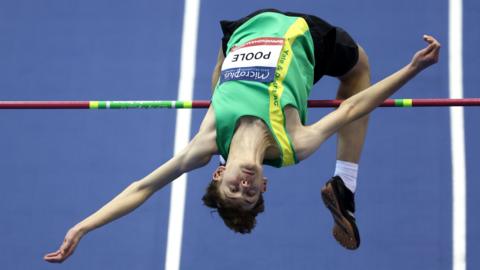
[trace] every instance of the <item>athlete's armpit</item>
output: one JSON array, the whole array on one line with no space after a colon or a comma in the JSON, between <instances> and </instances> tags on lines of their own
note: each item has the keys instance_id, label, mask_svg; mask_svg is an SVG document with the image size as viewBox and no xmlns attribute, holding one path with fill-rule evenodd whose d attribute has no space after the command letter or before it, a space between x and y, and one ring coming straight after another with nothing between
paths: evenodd
<instances>
[{"instance_id":1,"label":"athlete's armpit","mask_svg":"<svg viewBox=\"0 0 480 270\"><path fill-rule=\"evenodd\" d=\"M215 88L219 79L221 71L221 68L224 60L224 56L221 45L217 56L217 61L214 69L212 75L212 80L211 84L212 90L212 94L215 90Z\"/></svg>"}]
</instances>

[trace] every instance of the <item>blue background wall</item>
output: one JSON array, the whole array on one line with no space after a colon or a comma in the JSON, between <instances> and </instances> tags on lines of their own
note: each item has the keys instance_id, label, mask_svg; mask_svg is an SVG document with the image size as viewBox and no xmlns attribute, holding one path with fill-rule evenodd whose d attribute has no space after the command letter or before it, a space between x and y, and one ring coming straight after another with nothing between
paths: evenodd
<instances>
[{"instance_id":1,"label":"blue background wall","mask_svg":"<svg viewBox=\"0 0 480 270\"><path fill-rule=\"evenodd\" d=\"M333 173L335 161L335 139L329 140L313 157L297 166L277 170L268 167L269 190L266 194L266 212L259 217L257 227L251 235L234 234L227 229L219 217L201 204L201 198L216 163L189 174L181 269L368 269L451 269L452 232L450 130L448 108L417 109L379 109L372 114L368 136L361 164L357 197L359 227L362 235L362 247L352 253L340 247L331 236L331 218L321 202L318 190ZM57 248L69 228L107 202L131 182L142 177L172 156L176 112L172 110L114 111L26 111L0 111L1 186L0 191L0 263L1 269L51 269L58 267L41 261L44 254ZM166 0L86 1L4 0L0 2L0 100L78 100L177 99L183 10L183 1ZM231 2L208 0L201 4L194 99L209 99L211 71L215 62L221 36L218 20L239 18L256 9L269 7L315 14L348 30L369 54L373 81L378 81L408 62L415 51L424 46L421 35L427 33L434 35L444 45L440 63L422 74L395 97L448 97L448 2L435 0L413 1L332 1L243 1ZM66 269L160 269L164 268L170 190L168 186L132 214L84 237L76 252L62 267ZM480 144L479 108L466 108L465 114L468 190L468 269L480 269L480 260L473 255L480 251L480 214L473 206L478 205ZM479 20L480 4L472 0L464 0L464 57L465 97L479 97L476 68L480 62L480 54L476 48L480 40ZM312 99L334 98L337 81L331 78L324 78L312 91ZM195 110L191 132L198 130L204 111ZM329 110L309 110L310 123L319 118Z\"/></svg>"}]
</instances>

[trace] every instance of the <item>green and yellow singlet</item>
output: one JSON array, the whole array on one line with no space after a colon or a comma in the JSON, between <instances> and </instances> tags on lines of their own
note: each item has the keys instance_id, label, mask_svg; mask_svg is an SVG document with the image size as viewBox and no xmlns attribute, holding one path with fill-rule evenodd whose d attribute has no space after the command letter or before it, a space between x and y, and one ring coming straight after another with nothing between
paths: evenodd
<instances>
[{"instance_id":1,"label":"green and yellow singlet","mask_svg":"<svg viewBox=\"0 0 480 270\"><path fill-rule=\"evenodd\" d=\"M303 17L289 16L275 12L264 12L250 18L236 29L229 38L221 74L212 99L212 104L215 112L217 135L217 144L220 154L224 157L228 157L230 145L238 120L243 116L252 116L262 119L269 129L281 152L281 157L274 160L264 160L265 164L277 167L292 165L298 162L292 141L286 130L284 108L288 105L295 107L299 113L302 123L306 122L307 106L307 100L314 81L314 69L315 63L314 46L308 25Z\"/></svg>"}]
</instances>

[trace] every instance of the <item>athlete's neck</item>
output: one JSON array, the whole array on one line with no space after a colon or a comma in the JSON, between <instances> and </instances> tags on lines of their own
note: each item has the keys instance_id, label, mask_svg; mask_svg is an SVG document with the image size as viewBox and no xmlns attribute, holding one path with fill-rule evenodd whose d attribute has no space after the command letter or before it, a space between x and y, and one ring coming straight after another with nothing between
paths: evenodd
<instances>
[{"instance_id":1,"label":"athlete's neck","mask_svg":"<svg viewBox=\"0 0 480 270\"><path fill-rule=\"evenodd\" d=\"M245 117L239 120L239 124L235 132L231 142L228 159L234 160L237 162L259 166L263 164L264 157L268 148L274 145L271 135L264 123L259 119L251 117Z\"/></svg>"}]
</instances>

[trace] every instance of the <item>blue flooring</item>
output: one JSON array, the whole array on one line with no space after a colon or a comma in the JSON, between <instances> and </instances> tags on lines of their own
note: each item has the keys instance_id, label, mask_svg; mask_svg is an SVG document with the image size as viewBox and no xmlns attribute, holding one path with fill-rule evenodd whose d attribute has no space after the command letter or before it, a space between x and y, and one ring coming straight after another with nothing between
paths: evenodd
<instances>
[{"instance_id":1,"label":"blue flooring","mask_svg":"<svg viewBox=\"0 0 480 270\"><path fill-rule=\"evenodd\" d=\"M235 234L225 227L220 217L202 205L201 198L216 165L214 160L206 167L189 174L181 265L182 269L420 269L451 269L452 235L450 128L448 108L398 109L383 108L372 113L368 135L361 163L357 196L357 216L362 238L362 247L356 252L345 251L331 237L331 218L321 202L319 190L333 172L335 163L335 138L331 139L309 159L296 166L280 169L266 168L270 190L265 194L266 211L258 217L258 226L251 235ZM69 228L97 209L135 180L139 179L170 158L173 152L175 111L27 111L0 111L0 137L2 185L0 189L0 264L3 269L52 269L56 267L41 261L44 254L57 248ZM179 75L183 1L104 1L60 2L4 0L0 4L0 100L176 99ZM421 98L448 97L448 1L334 1L312 2L254 1L230 2L211 0L201 3L194 99L209 99L211 74L220 44L221 33L218 20L239 18L256 9L269 7L315 14L349 31L368 53L374 83L408 63L415 51L425 46L420 35L427 33L436 36L443 45L441 61L406 86L395 97ZM132 214L86 236L64 267L71 269L160 269L164 267L170 191L167 186ZM468 189L468 269L479 269L478 251L480 232L478 206L480 146L479 108L466 108L465 113ZM477 25L480 5L472 0L466 0L464 23L465 97L478 97L476 69L480 58L476 49L480 36ZM312 99L333 98L338 84L333 78L325 78L312 89ZM204 111L196 110L193 116L192 135L199 127ZM313 122L329 111L324 109L309 110L309 123Z\"/></svg>"},{"instance_id":2,"label":"blue flooring","mask_svg":"<svg viewBox=\"0 0 480 270\"><path fill-rule=\"evenodd\" d=\"M3 212L0 224L0 263L2 269L50 269L56 266L42 262L43 255L58 248L67 230L108 201L131 182L144 176L172 156L175 124L175 111L168 110L160 111L1 111L0 116L0 148L3 154L0 170L4 176L0 193L0 208ZM1 1L0 6L0 59L0 100L27 99L83 100L96 99L177 99L177 90L183 7L183 1L125 1L118 3L107 1L60 2L34 1ZM73 269L155 269L164 263L169 200L168 187L131 215L84 238L77 251L65 267Z\"/></svg>"},{"instance_id":3,"label":"blue flooring","mask_svg":"<svg viewBox=\"0 0 480 270\"><path fill-rule=\"evenodd\" d=\"M480 161L480 130L479 126L480 112L479 108L467 108L465 111L465 126L467 170L467 233L468 237L467 246L467 264L470 269L476 269L480 268L480 257L475 255L480 249L480 223L479 212L477 206L480 205L480 199L478 195L480 188L479 178L480 172L479 159ZM480 41L480 31L477 26L480 12L480 7L476 1L466 1L464 4L464 64L464 97L478 97L480 92L478 88L479 82L477 73L477 69L480 64L480 53L477 48Z\"/></svg>"}]
</instances>

